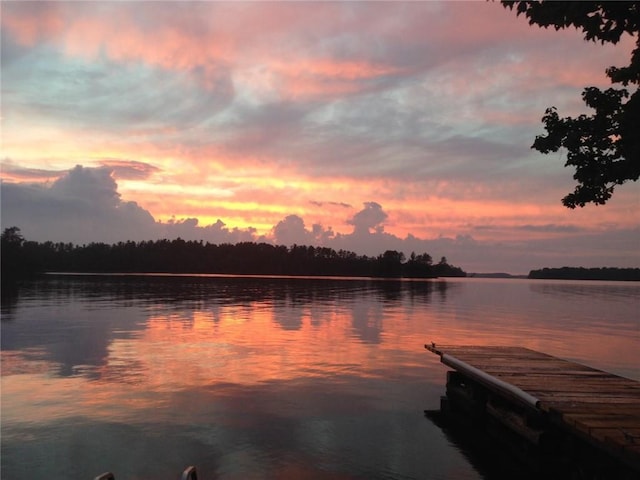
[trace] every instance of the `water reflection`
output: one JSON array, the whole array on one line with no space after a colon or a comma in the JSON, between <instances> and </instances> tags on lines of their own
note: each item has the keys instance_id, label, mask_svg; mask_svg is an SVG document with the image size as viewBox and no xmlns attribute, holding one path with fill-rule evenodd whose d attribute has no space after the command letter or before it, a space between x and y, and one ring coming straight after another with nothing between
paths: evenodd
<instances>
[{"instance_id":1,"label":"water reflection","mask_svg":"<svg viewBox=\"0 0 640 480\"><path fill-rule=\"evenodd\" d=\"M270 334L272 324L291 331L300 330L307 321L317 328L332 317L326 315L328 308L341 318L348 316L355 335L365 342L379 343L385 306L408 297L414 302L429 302L433 289L431 282L374 281L365 279L349 280L327 280L311 278L273 278L158 276L85 276L56 278L30 283L15 296L7 297L3 305L2 351L38 351L47 360L59 365L58 375L69 376L82 371L93 376L96 372L78 367L87 365L104 366L122 341L139 337L141 332L157 329L158 324L168 325L172 337L167 340L184 338L175 329L207 331L210 322L229 325L251 323L248 327L255 338ZM22 308L19 324L12 324L16 308ZM363 291L373 292L373 299L362 296ZM382 304L375 297L384 299Z\"/></svg>"},{"instance_id":2,"label":"water reflection","mask_svg":"<svg viewBox=\"0 0 640 480\"><path fill-rule=\"evenodd\" d=\"M91 478L104 470L115 470L119 478L166 478L189 464L197 464L203 478L445 478L458 479L482 477L437 427L422 418L423 409L437 407L444 383L444 369L421 348L425 342L522 345L640 378L638 295L594 295L575 302L573 293L554 293L534 283L461 280L415 282L281 278L131 277L54 277L27 285L2 303L2 469L7 478L31 477L62 478Z\"/></svg>"},{"instance_id":3,"label":"water reflection","mask_svg":"<svg viewBox=\"0 0 640 480\"><path fill-rule=\"evenodd\" d=\"M590 281L578 281L572 282L557 280L548 280L541 282L532 282L529 284L532 291L541 294L565 299L570 297L589 298L597 297L601 299L610 299L614 297L625 299L638 295L638 287L637 282Z\"/></svg>"}]
</instances>

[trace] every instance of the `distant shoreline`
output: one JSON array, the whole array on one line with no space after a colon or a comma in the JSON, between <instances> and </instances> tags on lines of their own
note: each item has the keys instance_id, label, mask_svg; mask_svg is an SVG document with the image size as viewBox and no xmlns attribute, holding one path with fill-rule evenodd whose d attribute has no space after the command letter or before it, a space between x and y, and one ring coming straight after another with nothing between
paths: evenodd
<instances>
[{"instance_id":1,"label":"distant shoreline","mask_svg":"<svg viewBox=\"0 0 640 480\"><path fill-rule=\"evenodd\" d=\"M573 267L563 267L561 268L545 268L537 270L533 270L527 275L518 275L500 272L494 273L468 273L467 278L504 279L561 280L600 281L640 281L640 268L617 268L613 267L595 268Z\"/></svg>"},{"instance_id":2,"label":"distant shoreline","mask_svg":"<svg viewBox=\"0 0 640 480\"><path fill-rule=\"evenodd\" d=\"M526 275L517 275L506 273L499 272L497 273L468 273L467 276L469 278L484 278L505 279L526 279L529 277Z\"/></svg>"},{"instance_id":3,"label":"distant shoreline","mask_svg":"<svg viewBox=\"0 0 640 480\"><path fill-rule=\"evenodd\" d=\"M42 272L39 276L54 276L71 277L75 276L84 277L127 277L178 278L182 277L199 278L213 278L262 279L305 280L334 280L357 281L392 281L415 282L427 282L451 277L388 277L366 276L330 275L306 275L302 274L298 275L276 274L245 274L223 273L188 273L182 272L178 273L164 272L74 272L53 271L49 272Z\"/></svg>"},{"instance_id":4,"label":"distant shoreline","mask_svg":"<svg viewBox=\"0 0 640 480\"><path fill-rule=\"evenodd\" d=\"M532 270L529 274L528 278L533 279L579 280L623 281L640 281L640 268L621 268L613 267L595 268L573 267L562 267L560 268L545 268L538 270Z\"/></svg>"}]
</instances>

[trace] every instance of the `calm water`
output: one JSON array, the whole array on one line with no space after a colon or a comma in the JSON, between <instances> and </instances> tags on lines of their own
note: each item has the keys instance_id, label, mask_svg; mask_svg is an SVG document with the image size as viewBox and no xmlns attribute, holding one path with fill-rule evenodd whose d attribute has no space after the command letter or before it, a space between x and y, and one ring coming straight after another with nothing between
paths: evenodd
<instances>
[{"instance_id":1,"label":"calm water","mask_svg":"<svg viewBox=\"0 0 640 480\"><path fill-rule=\"evenodd\" d=\"M427 342L469 344L521 345L640 380L640 285L636 283L465 279L417 282L321 279L173 277L52 277L26 286L2 303L1 478L89 479L110 469L118 479L176 479L185 466L195 464L202 479L293 478L384 479L494 479L496 473L463 445L423 416L424 409L436 409L444 389L446 368L422 346Z\"/></svg>"}]
</instances>

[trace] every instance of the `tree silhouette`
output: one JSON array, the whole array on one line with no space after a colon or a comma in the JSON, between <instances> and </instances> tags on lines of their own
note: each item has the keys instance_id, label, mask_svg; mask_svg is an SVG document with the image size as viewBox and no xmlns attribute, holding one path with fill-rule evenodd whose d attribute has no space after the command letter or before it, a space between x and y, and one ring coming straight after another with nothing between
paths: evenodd
<instances>
[{"instance_id":1,"label":"tree silhouette","mask_svg":"<svg viewBox=\"0 0 640 480\"><path fill-rule=\"evenodd\" d=\"M640 281L640 268L595 268L573 267L564 267L560 268L545 268L538 270L531 270L527 278L536 279L591 280L607 280L630 281Z\"/></svg>"},{"instance_id":2,"label":"tree silhouette","mask_svg":"<svg viewBox=\"0 0 640 480\"><path fill-rule=\"evenodd\" d=\"M502 1L503 6L526 16L530 23L546 28L551 26L558 30L572 26L583 32L585 40L617 44L625 33L636 37L636 46L632 53L629 65L622 67L611 66L605 71L611 81L624 87L635 86L630 93L628 88L609 88L603 91L595 87L586 87L581 95L586 105L596 112L591 115L560 118L555 107L548 108L542 118L547 134L536 137L532 147L545 154L565 148L567 152L566 166L575 167L574 178L578 183L574 191L561 200L567 208L584 207L587 203L604 204L612 197L615 186L640 178L640 137L638 130L640 123L640 95L638 88L640 75L640 2L546 1Z\"/></svg>"},{"instance_id":3,"label":"tree silhouette","mask_svg":"<svg viewBox=\"0 0 640 480\"><path fill-rule=\"evenodd\" d=\"M376 262L374 273L375 276L387 277L389 278L402 276L402 268L405 258L404 253L393 250L386 250L383 254L378 256Z\"/></svg>"},{"instance_id":4,"label":"tree silhouette","mask_svg":"<svg viewBox=\"0 0 640 480\"><path fill-rule=\"evenodd\" d=\"M13 226L14 227L9 227L4 230L0 237L1 241L2 248L17 248L21 247L24 241L24 237L20 234L20 228Z\"/></svg>"},{"instance_id":5,"label":"tree silhouette","mask_svg":"<svg viewBox=\"0 0 640 480\"><path fill-rule=\"evenodd\" d=\"M1 269L0 273L3 281L11 280L28 275L31 270L27 264L24 254L23 247L25 240L17 226L5 228L0 237Z\"/></svg>"},{"instance_id":6,"label":"tree silhouette","mask_svg":"<svg viewBox=\"0 0 640 480\"><path fill-rule=\"evenodd\" d=\"M18 227L11 227L2 234L2 278L20 278L40 272L142 273L205 273L271 275L342 276L368 277L372 276L395 277L428 278L436 276L465 276L460 268L448 265L445 258L434 268L431 255L425 253L418 255L412 254L410 260L406 262L403 252L389 250L375 258L343 250L337 252L331 248L297 245L289 247L264 243L244 242L233 244L212 244L201 241L186 241L182 239L134 242L128 241L115 244L98 243L76 246L70 243L36 242L24 240Z\"/></svg>"}]
</instances>

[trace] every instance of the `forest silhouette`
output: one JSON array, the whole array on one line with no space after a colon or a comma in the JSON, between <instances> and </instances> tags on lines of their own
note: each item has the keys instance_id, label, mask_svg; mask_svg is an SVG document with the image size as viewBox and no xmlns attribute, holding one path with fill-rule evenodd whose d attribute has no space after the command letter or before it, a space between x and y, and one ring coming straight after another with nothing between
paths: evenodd
<instances>
[{"instance_id":1,"label":"forest silhouette","mask_svg":"<svg viewBox=\"0 0 640 480\"><path fill-rule=\"evenodd\" d=\"M9 227L2 234L2 279L22 278L45 272L111 273L170 273L329 276L381 277L390 278L433 278L447 276L463 277L467 274L460 268L449 264L444 256L434 265L431 255L424 253L417 255L413 252L407 260L403 252L388 250L377 256L358 255L354 252L321 247L294 245L290 247L265 243L245 242L234 244L213 244L201 241L186 241L182 239L133 242L129 241L115 244L95 243L80 246L69 243L39 242L24 240L18 227Z\"/></svg>"},{"instance_id":2,"label":"forest silhouette","mask_svg":"<svg viewBox=\"0 0 640 480\"><path fill-rule=\"evenodd\" d=\"M640 281L640 268L617 268L613 267L595 268L573 267L562 267L560 268L546 268L530 271L528 278L535 279L560 279L583 280L607 280L630 281Z\"/></svg>"}]
</instances>

